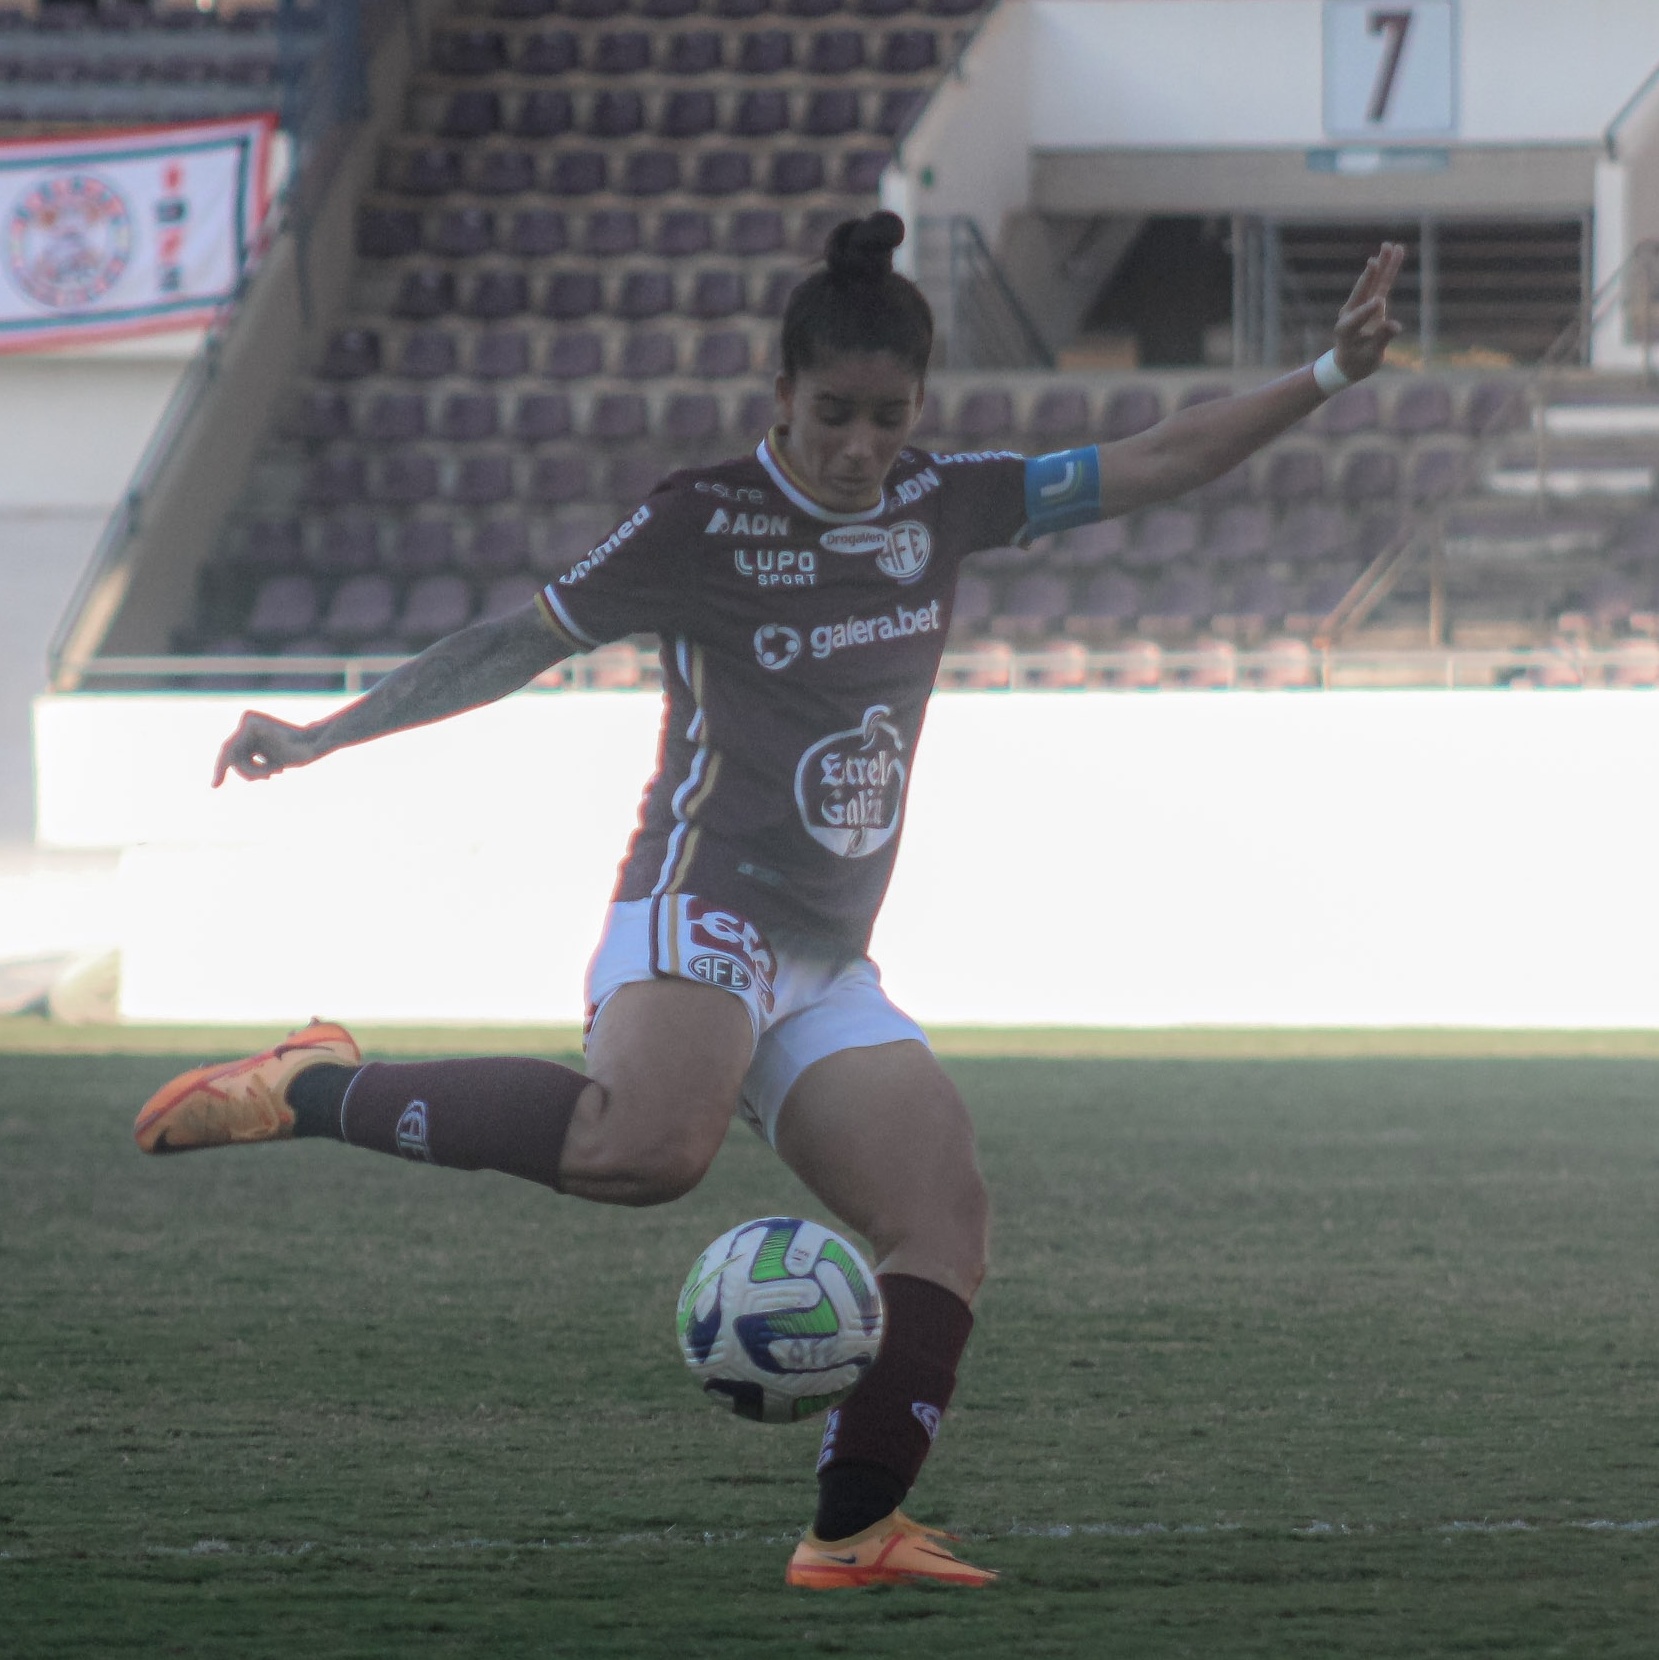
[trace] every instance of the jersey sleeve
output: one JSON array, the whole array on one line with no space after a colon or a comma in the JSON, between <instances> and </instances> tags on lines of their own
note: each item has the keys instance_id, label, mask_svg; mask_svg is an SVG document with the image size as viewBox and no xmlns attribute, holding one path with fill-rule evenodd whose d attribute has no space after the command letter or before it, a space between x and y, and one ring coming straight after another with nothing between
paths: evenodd
<instances>
[{"instance_id":1,"label":"jersey sleeve","mask_svg":"<svg viewBox=\"0 0 1659 1660\"><path fill-rule=\"evenodd\" d=\"M947 473L955 519L966 552L1018 543L1098 520L1102 516L1099 456L1096 447L1089 446L1028 459L1009 452L932 457L934 464Z\"/></svg>"},{"instance_id":2,"label":"jersey sleeve","mask_svg":"<svg viewBox=\"0 0 1659 1660\"><path fill-rule=\"evenodd\" d=\"M635 633L672 632L670 622L678 596L677 569L685 564L672 556L679 538L674 530L673 492L662 487L571 568L545 585L538 598L552 626L582 652Z\"/></svg>"}]
</instances>

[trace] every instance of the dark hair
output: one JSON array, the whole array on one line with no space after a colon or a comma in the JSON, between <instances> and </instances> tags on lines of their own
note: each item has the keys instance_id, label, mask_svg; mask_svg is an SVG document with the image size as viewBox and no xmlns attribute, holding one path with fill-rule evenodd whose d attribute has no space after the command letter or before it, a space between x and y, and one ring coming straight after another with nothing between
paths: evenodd
<instances>
[{"instance_id":1,"label":"dark hair","mask_svg":"<svg viewBox=\"0 0 1659 1660\"><path fill-rule=\"evenodd\" d=\"M892 255L905 237L904 221L891 212L879 211L865 218L848 220L838 225L826 240L824 267L800 282L789 299L782 325L781 355L784 374L791 377L830 358L844 354L886 352L914 370L919 379L925 375L933 341L933 318L928 302L915 284L892 269Z\"/></svg>"}]
</instances>

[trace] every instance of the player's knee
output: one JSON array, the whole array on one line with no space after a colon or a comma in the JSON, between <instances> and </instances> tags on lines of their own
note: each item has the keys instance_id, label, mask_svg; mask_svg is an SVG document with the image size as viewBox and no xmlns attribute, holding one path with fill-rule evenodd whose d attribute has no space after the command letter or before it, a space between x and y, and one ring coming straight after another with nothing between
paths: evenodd
<instances>
[{"instance_id":1,"label":"player's knee","mask_svg":"<svg viewBox=\"0 0 1659 1660\"><path fill-rule=\"evenodd\" d=\"M970 1162L930 1183L925 1191L913 1192L888 1215L875 1219L870 1230L871 1242L882 1260L901 1254L904 1260L930 1263L954 1285L976 1292L985 1277L988 1257L990 1208L989 1193L975 1163Z\"/></svg>"},{"instance_id":2,"label":"player's knee","mask_svg":"<svg viewBox=\"0 0 1659 1660\"><path fill-rule=\"evenodd\" d=\"M722 1143L732 1109L729 1103L711 1098L682 1097L672 1102L631 1098L613 1090L603 1121L602 1150L589 1173L615 1184L618 1202L642 1207L668 1203L689 1193L700 1183Z\"/></svg>"}]
</instances>

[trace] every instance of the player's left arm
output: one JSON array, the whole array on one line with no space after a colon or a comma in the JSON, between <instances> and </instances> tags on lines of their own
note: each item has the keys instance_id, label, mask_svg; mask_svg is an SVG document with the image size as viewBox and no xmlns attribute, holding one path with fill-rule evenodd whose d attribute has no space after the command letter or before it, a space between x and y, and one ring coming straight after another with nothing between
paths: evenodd
<instances>
[{"instance_id":1,"label":"player's left arm","mask_svg":"<svg viewBox=\"0 0 1659 1660\"><path fill-rule=\"evenodd\" d=\"M1326 398L1310 364L1250 392L1184 409L1138 436L1099 446L1101 517L1108 518L1176 497L1224 474L1314 411ZM1403 245L1386 242L1369 261L1339 315L1334 332L1335 365L1351 383L1367 378L1380 367L1388 344L1400 333L1401 325L1388 316L1387 300L1406 256Z\"/></svg>"}]
</instances>

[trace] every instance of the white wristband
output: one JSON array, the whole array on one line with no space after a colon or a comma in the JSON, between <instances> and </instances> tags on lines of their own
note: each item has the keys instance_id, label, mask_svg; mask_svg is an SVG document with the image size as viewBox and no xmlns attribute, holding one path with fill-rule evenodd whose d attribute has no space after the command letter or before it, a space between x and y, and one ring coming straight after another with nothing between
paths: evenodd
<instances>
[{"instance_id":1,"label":"white wristband","mask_svg":"<svg viewBox=\"0 0 1659 1660\"><path fill-rule=\"evenodd\" d=\"M1320 392L1328 398L1354 384L1338 367L1334 350L1328 350L1313 363L1313 375Z\"/></svg>"}]
</instances>

